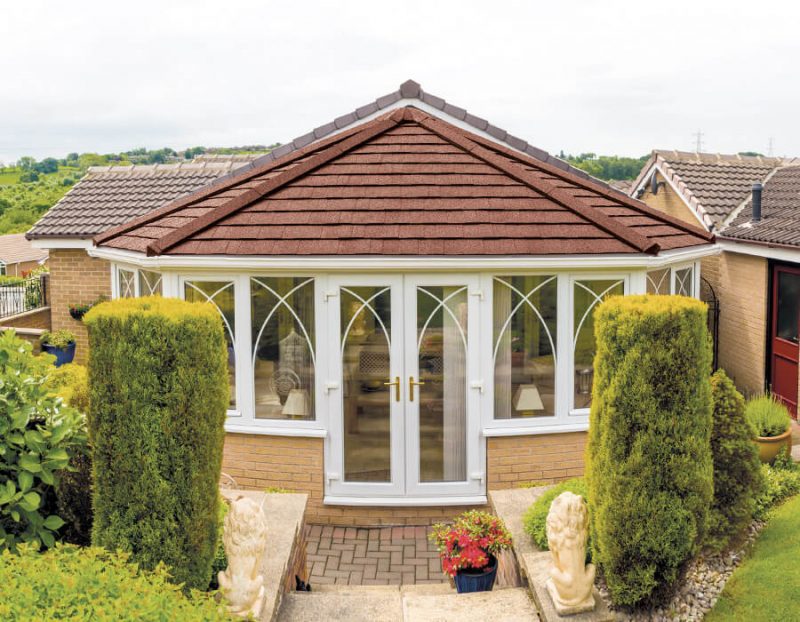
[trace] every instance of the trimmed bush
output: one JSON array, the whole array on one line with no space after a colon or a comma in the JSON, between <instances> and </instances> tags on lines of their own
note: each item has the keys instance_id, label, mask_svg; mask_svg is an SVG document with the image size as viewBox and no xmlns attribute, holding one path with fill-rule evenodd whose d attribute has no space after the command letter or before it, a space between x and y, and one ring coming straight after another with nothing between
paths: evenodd
<instances>
[{"instance_id":1,"label":"trimmed bush","mask_svg":"<svg viewBox=\"0 0 800 622\"><path fill-rule=\"evenodd\" d=\"M724 371L720 370L711 376L711 388L713 408L713 423L711 439L711 446L714 465L714 498L709 517L709 531L706 544L712 549L721 550L731 539L750 524L755 507L755 496L763 485L757 448L752 440L752 433L744 414L744 399Z\"/></svg>"},{"instance_id":2,"label":"trimmed bush","mask_svg":"<svg viewBox=\"0 0 800 622\"><path fill-rule=\"evenodd\" d=\"M89 413L88 371L86 367L75 363L69 363L53 369L49 373L49 383L55 393L61 396L67 404L85 414Z\"/></svg>"},{"instance_id":3,"label":"trimmed bush","mask_svg":"<svg viewBox=\"0 0 800 622\"><path fill-rule=\"evenodd\" d=\"M96 305L83 319L89 330L90 433L94 481L92 541L95 545L132 552L132 558L146 569L154 569L161 560L167 564L175 581L200 590L208 586L218 533L219 491L224 428L228 398L227 353L221 319L213 306L157 297L117 300Z\"/></svg>"},{"instance_id":4,"label":"trimmed bush","mask_svg":"<svg viewBox=\"0 0 800 622\"><path fill-rule=\"evenodd\" d=\"M709 376L711 372L711 349L706 324L706 305L689 297L648 295L609 298L598 307L595 316L597 349L587 457L587 475L594 560L604 573L612 599L616 605L631 606L660 600L674 583L683 564L696 552L705 535L708 512L713 496L713 463L710 449L711 405Z\"/></svg>"},{"instance_id":5,"label":"trimmed bush","mask_svg":"<svg viewBox=\"0 0 800 622\"><path fill-rule=\"evenodd\" d=\"M6 552L0 555L0 583L3 587L3 597L0 601L0 620L90 620L98 622L160 622L166 620L178 622L194 622L200 620L211 622L230 620L223 605L215 601L213 596L198 592L185 595L179 587L170 583L166 568L162 565L150 572L141 570L135 565L128 562L128 554L112 553L100 548L81 548L71 545L59 545L42 555L24 546L16 556Z\"/></svg>"},{"instance_id":6,"label":"trimmed bush","mask_svg":"<svg viewBox=\"0 0 800 622\"><path fill-rule=\"evenodd\" d=\"M783 451L775 461L773 465L762 464L761 467L764 483L760 493L755 500L755 518L762 520L769 518L772 509L790 497L800 493L800 467L793 462L787 451Z\"/></svg>"},{"instance_id":7,"label":"trimmed bush","mask_svg":"<svg viewBox=\"0 0 800 622\"><path fill-rule=\"evenodd\" d=\"M13 331L5 331L0 336L0 548L15 550L18 544L27 542L37 546L51 547L60 536L58 532L64 524L63 518L57 514L56 490L72 459L86 449L85 417L67 404L50 389L48 375L52 369L50 356L34 357L30 344L16 337Z\"/></svg>"},{"instance_id":8,"label":"trimmed bush","mask_svg":"<svg viewBox=\"0 0 800 622\"><path fill-rule=\"evenodd\" d=\"M782 435L789 429L791 418L787 409L778 399L771 395L763 395L750 399L747 403L745 409L745 415L754 435L760 437L774 437Z\"/></svg>"},{"instance_id":9,"label":"trimmed bush","mask_svg":"<svg viewBox=\"0 0 800 622\"><path fill-rule=\"evenodd\" d=\"M585 478L574 478L555 485L544 492L526 511L523 516L523 525L525 532L531 536L538 547L544 550L549 550L546 532L546 521L552 502L562 493L568 491L581 496L585 499L589 498ZM591 559L591 537L587 542L587 560Z\"/></svg>"}]
</instances>

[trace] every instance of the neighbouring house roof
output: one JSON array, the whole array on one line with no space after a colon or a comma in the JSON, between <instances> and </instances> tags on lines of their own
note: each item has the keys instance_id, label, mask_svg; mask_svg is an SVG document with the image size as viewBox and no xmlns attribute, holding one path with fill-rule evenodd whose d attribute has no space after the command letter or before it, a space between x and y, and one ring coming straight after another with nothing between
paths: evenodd
<instances>
[{"instance_id":1,"label":"neighbouring house roof","mask_svg":"<svg viewBox=\"0 0 800 622\"><path fill-rule=\"evenodd\" d=\"M607 182L609 186L628 195L630 191L633 183L631 180L611 180Z\"/></svg>"},{"instance_id":2,"label":"neighbouring house roof","mask_svg":"<svg viewBox=\"0 0 800 622\"><path fill-rule=\"evenodd\" d=\"M10 234L0 236L0 262L7 265L19 263L35 262L42 262L48 258L48 251L32 247L31 243L26 239L25 234Z\"/></svg>"},{"instance_id":3,"label":"neighbouring house roof","mask_svg":"<svg viewBox=\"0 0 800 622\"><path fill-rule=\"evenodd\" d=\"M96 234L147 213L178 197L188 194L216 179L248 164L258 157L254 155L212 156L198 157L194 161L170 164L90 167L84 177L41 218L27 234L28 239L69 238L90 238Z\"/></svg>"},{"instance_id":4,"label":"neighbouring house roof","mask_svg":"<svg viewBox=\"0 0 800 622\"><path fill-rule=\"evenodd\" d=\"M654 150L650 158L633 184L631 194L636 195L650 179L656 169L667 179L688 206L709 229L720 229L726 220L747 198L753 184L764 180L776 168L791 162L782 158L758 156L728 155L661 150Z\"/></svg>"},{"instance_id":5,"label":"neighbouring house roof","mask_svg":"<svg viewBox=\"0 0 800 622\"><path fill-rule=\"evenodd\" d=\"M319 140L295 145L280 157L262 158L234 174L94 238L100 246L156 255L543 255L649 253L708 244L713 237L701 229L665 215L545 155L540 158L407 105L348 128Z\"/></svg>"},{"instance_id":6,"label":"neighbouring house roof","mask_svg":"<svg viewBox=\"0 0 800 622\"><path fill-rule=\"evenodd\" d=\"M800 166L786 166L774 170L764 183L762 194L762 214L760 222L752 222L752 193L740 211L735 214L729 225L722 232L720 237L751 242L795 246L800 247Z\"/></svg>"}]
</instances>

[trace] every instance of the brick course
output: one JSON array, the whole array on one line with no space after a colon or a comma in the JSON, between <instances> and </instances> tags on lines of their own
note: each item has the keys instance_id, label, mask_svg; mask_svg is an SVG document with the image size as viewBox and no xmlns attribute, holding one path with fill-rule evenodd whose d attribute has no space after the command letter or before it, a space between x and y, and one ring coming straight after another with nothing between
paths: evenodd
<instances>
[{"instance_id":1,"label":"brick course","mask_svg":"<svg viewBox=\"0 0 800 622\"><path fill-rule=\"evenodd\" d=\"M68 308L70 304L95 302L100 296L111 297L110 263L105 260L89 257L84 249L52 249L49 256L51 321L53 330L67 329L75 333L77 342L75 362L86 365L88 354L88 335L85 327L82 323L71 318Z\"/></svg>"},{"instance_id":2,"label":"brick course","mask_svg":"<svg viewBox=\"0 0 800 622\"><path fill-rule=\"evenodd\" d=\"M455 506L436 506L424 507L332 506L323 504L324 490L323 474L324 470L323 439L239 434L227 434L225 444L222 470L235 479L238 487L254 489L278 487L308 494L307 521L313 523L339 525L426 525L450 518L467 508ZM509 488L529 483L554 482L583 474L586 434L581 432L562 434L489 438L487 448L487 485L489 490Z\"/></svg>"}]
</instances>

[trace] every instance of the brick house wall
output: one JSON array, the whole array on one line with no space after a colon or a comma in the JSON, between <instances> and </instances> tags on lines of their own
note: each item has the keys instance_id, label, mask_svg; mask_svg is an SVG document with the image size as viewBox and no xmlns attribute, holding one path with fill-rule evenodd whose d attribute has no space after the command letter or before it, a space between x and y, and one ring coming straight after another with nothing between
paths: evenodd
<instances>
[{"instance_id":1,"label":"brick house wall","mask_svg":"<svg viewBox=\"0 0 800 622\"><path fill-rule=\"evenodd\" d=\"M227 434L224 448L223 471L235 479L241 488L262 490L269 487L277 487L308 494L307 521L311 523L322 523L342 525L425 525L448 519L467 508L452 506L401 507L339 506L324 505L324 472L323 439L239 434ZM521 486L525 484L554 482L583 474L586 433L580 433L489 438L487 445L487 486L489 491Z\"/></svg>"},{"instance_id":2,"label":"brick house wall","mask_svg":"<svg viewBox=\"0 0 800 622\"><path fill-rule=\"evenodd\" d=\"M660 173L656 170L657 181L664 182L664 185L659 186L657 194L653 195L650 189L650 184L646 185L645 191L639 199L651 207L659 210L671 216L679 219L695 226L701 226L699 219L680 197L672 188Z\"/></svg>"},{"instance_id":3,"label":"brick house wall","mask_svg":"<svg viewBox=\"0 0 800 622\"><path fill-rule=\"evenodd\" d=\"M77 345L76 349L75 362L86 365L88 355L88 336L85 326L71 317L68 309L70 304L95 302L100 296L111 297L111 279L110 264L105 260L90 257L83 249L52 249L49 254L51 323L53 330L67 329L75 333Z\"/></svg>"},{"instance_id":4,"label":"brick house wall","mask_svg":"<svg viewBox=\"0 0 800 622\"><path fill-rule=\"evenodd\" d=\"M50 307L42 307L31 311L0 319L0 328L20 328L50 330L51 326L51 320L50 315L51 311Z\"/></svg>"},{"instance_id":5,"label":"brick house wall","mask_svg":"<svg viewBox=\"0 0 800 622\"><path fill-rule=\"evenodd\" d=\"M17 277L21 277L25 273L37 268L42 264L36 261L29 261L31 262L11 263L6 265L6 276Z\"/></svg>"}]
</instances>

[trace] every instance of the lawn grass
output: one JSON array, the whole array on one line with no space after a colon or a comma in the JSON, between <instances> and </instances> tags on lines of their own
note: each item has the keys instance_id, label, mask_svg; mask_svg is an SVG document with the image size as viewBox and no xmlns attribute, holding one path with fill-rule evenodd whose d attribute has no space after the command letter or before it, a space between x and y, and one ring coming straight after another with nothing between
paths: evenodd
<instances>
[{"instance_id":1,"label":"lawn grass","mask_svg":"<svg viewBox=\"0 0 800 622\"><path fill-rule=\"evenodd\" d=\"M759 537L751 554L733 574L728 582L718 603L705 619L709 622L738 621L767 621L800 620L800 572L798 565L800 558L800 494L777 509Z\"/></svg>"}]
</instances>

